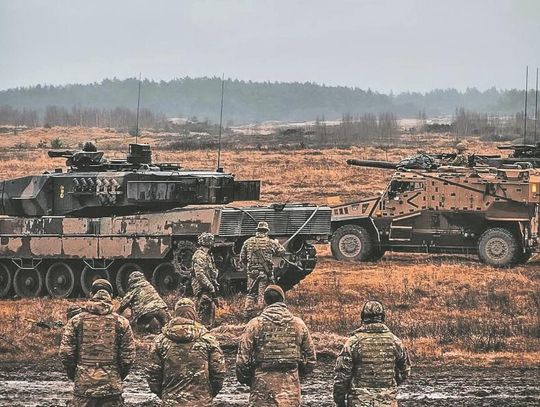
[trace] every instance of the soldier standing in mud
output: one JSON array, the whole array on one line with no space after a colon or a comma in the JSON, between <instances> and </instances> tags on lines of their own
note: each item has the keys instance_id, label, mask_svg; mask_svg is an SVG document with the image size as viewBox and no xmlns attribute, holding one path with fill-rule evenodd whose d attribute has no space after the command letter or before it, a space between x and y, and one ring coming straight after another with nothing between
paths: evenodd
<instances>
[{"instance_id":1,"label":"soldier standing in mud","mask_svg":"<svg viewBox=\"0 0 540 407\"><path fill-rule=\"evenodd\" d=\"M248 279L247 284L248 289L244 307L244 318L246 322L257 315L257 312L263 307L263 296L267 285L275 283L273 273L273 257L285 253L284 247L276 240L270 239L268 235L269 231L269 227L267 222L263 221L258 223L256 235L246 240L243 245L240 255L240 263L246 270Z\"/></svg>"},{"instance_id":2,"label":"soldier standing in mud","mask_svg":"<svg viewBox=\"0 0 540 407\"><path fill-rule=\"evenodd\" d=\"M397 407L397 387L409 376L411 367L409 357L400 339L393 335L385 324L385 312L382 304L377 301L367 301L362 308L361 317L362 324L347 341L336 361L333 394L334 400L338 407Z\"/></svg>"},{"instance_id":3,"label":"soldier standing in mud","mask_svg":"<svg viewBox=\"0 0 540 407\"><path fill-rule=\"evenodd\" d=\"M238 381L242 384L250 386L251 390L248 407L298 407L301 403L300 376L304 376L312 371L316 363L316 355L311 336L308 329L302 320L291 313L284 301L285 296L282 288L276 285L269 285L264 292L264 299L266 306L260 315L249 322L246 326L240 342L236 362L236 373Z\"/></svg>"},{"instance_id":4,"label":"soldier standing in mud","mask_svg":"<svg viewBox=\"0 0 540 407\"><path fill-rule=\"evenodd\" d=\"M130 274L128 280L128 290L126 294L123 298L117 311L120 315L126 308L130 307L132 314L132 320L138 325L142 326L145 331L158 331L170 321L170 316L166 304L157 292L153 286L149 283L141 272L136 271ZM155 328L155 323L159 324L159 329Z\"/></svg>"},{"instance_id":5,"label":"soldier standing in mud","mask_svg":"<svg viewBox=\"0 0 540 407\"><path fill-rule=\"evenodd\" d=\"M195 252L192 258L193 269L191 282L193 291L196 298L199 320L206 328L212 328L215 323L215 313L217 297L219 290L218 276L219 272L215 264L214 259L210 251L214 245L214 236L210 233L203 232L198 238L199 247Z\"/></svg>"},{"instance_id":6,"label":"soldier standing in mud","mask_svg":"<svg viewBox=\"0 0 540 407\"><path fill-rule=\"evenodd\" d=\"M148 383L151 391L160 397L164 406L185 407L197 406L204 407L211 407L213 399L221 389L226 371L224 356L217 340L208 331L205 327L196 321L196 315L195 304L190 299L184 298L178 301L175 306L174 317L155 339L150 355L150 362L146 369Z\"/></svg>"},{"instance_id":7,"label":"soldier standing in mud","mask_svg":"<svg viewBox=\"0 0 540 407\"><path fill-rule=\"evenodd\" d=\"M113 312L112 300L110 294L106 290L100 289L91 298L80 313L69 320L64 330L59 353L62 363L66 369L68 378L74 382L74 397L67 405L74 407L117 407L125 405L122 397L123 381L128 374L135 358L135 345L132 331L128 320Z\"/></svg>"}]
</instances>

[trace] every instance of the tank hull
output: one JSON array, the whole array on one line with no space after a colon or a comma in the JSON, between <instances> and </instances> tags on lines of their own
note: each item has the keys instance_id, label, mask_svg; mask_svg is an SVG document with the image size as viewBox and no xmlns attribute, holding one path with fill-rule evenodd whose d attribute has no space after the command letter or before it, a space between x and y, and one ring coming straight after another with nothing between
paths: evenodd
<instances>
[{"instance_id":1,"label":"tank hull","mask_svg":"<svg viewBox=\"0 0 540 407\"><path fill-rule=\"evenodd\" d=\"M249 207L240 209L229 207L189 207L163 212L121 216L88 218L82 217L45 216L34 218L0 216L0 293L3 297L14 295L24 297L48 294L55 297L70 297L87 293L93 279L104 276L115 283L117 292L123 294L130 271L142 270L164 294L189 285L191 255L196 247L197 236L204 231L216 235L216 246L213 251L221 273L220 278L224 287L242 288L246 278L245 273L238 268L238 256L242 243L255 233L256 222L263 220L269 222L273 237L286 244L288 252L284 263L276 264L276 272L285 288L290 288L313 270L316 260L312 243L326 240L330 232L330 208L299 205L287 205L283 207Z\"/></svg>"}]
</instances>

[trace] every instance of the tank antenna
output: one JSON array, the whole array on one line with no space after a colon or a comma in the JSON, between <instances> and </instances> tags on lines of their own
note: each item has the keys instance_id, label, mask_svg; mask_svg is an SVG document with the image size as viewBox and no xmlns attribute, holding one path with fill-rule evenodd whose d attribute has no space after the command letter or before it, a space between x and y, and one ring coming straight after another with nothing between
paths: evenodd
<instances>
[{"instance_id":1,"label":"tank antenna","mask_svg":"<svg viewBox=\"0 0 540 407\"><path fill-rule=\"evenodd\" d=\"M221 95L220 116L219 129L218 146L217 167L217 171L220 171L221 146L222 130L223 105L224 99L224 73L222 74L221 87Z\"/></svg>"},{"instance_id":2,"label":"tank antenna","mask_svg":"<svg viewBox=\"0 0 540 407\"><path fill-rule=\"evenodd\" d=\"M138 93L137 107L136 116L136 132L135 136L136 138L135 142L137 145L138 140L139 130L139 111L140 105L141 85L141 73L139 74Z\"/></svg>"},{"instance_id":3,"label":"tank antenna","mask_svg":"<svg viewBox=\"0 0 540 407\"><path fill-rule=\"evenodd\" d=\"M534 133L534 141L536 145L537 139L537 133L538 113L538 85L539 73L539 69L537 66L536 73L536 78L535 97L535 114Z\"/></svg>"},{"instance_id":4,"label":"tank antenna","mask_svg":"<svg viewBox=\"0 0 540 407\"><path fill-rule=\"evenodd\" d=\"M526 66L526 76L525 97L524 116L524 129L523 142L524 146L526 144L527 134L527 115L528 87L528 66Z\"/></svg>"}]
</instances>

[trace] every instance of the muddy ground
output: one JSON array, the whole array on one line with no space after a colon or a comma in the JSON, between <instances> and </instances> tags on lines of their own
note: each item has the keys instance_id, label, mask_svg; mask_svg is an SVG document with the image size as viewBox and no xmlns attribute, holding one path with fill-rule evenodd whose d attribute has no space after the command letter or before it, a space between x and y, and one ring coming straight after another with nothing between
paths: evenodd
<instances>
[{"instance_id":1,"label":"muddy ground","mask_svg":"<svg viewBox=\"0 0 540 407\"><path fill-rule=\"evenodd\" d=\"M462 367L439 367L432 365L417 365L409 382L400 388L399 398L401 406L409 407L418 406L531 406L540 405L540 368ZM15 364L5 364L0 367L0 406L42 406L46 407L63 406L70 396L72 385L67 380L59 364L50 364L38 367L34 364ZM333 359L325 359L320 361L318 368L303 384L304 406L316 407L333 406L331 392ZM126 382L125 397L127 406L147 407L160 405L157 398L151 394L145 381L143 368L137 365ZM237 384L234 378L234 369L230 369L224 388L215 401L215 407L227 407L246 406L248 397L248 389ZM228 355L229 366L233 366L233 357Z\"/></svg>"}]
</instances>

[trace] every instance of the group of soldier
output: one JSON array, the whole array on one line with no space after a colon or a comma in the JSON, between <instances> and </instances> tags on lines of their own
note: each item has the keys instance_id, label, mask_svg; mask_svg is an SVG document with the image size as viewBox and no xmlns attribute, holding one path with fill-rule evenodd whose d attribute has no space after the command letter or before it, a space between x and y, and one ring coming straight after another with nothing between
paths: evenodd
<instances>
[{"instance_id":1,"label":"group of soldier","mask_svg":"<svg viewBox=\"0 0 540 407\"><path fill-rule=\"evenodd\" d=\"M98 279L92 285L91 298L83 308L68 308L68 321L61 341L60 356L69 379L74 381L74 397L67 405L90 407L98 406L109 407L123 406L123 382L135 361L135 342L130 322L120 314L129 306L135 320L145 329L160 332L154 339L145 373L149 387L162 401L162 406L211 406L213 399L221 390L226 372L226 363L219 343L209 330L215 323L215 300L219 291L218 272L211 251L214 241L212 234L204 233L198 239L200 248L193 255L192 287L195 301L183 297L175 303L172 317L165 303L140 271L129 275L128 289L117 311L113 311L112 299L113 289L108 280ZM286 251L277 241L269 238L267 222L259 222L256 235L245 242L240 254L240 261L245 266L248 277L248 294L245 301L244 316L247 322L239 342L236 364L236 376L239 382L250 387L249 407L267 406L296 407L301 405L300 380L314 370L316 363L316 353L309 330L302 320L291 313L285 301L285 292L272 279L272 258ZM408 377L410 370L409 357L402 343L385 325L384 305L377 301L367 301L361 309L361 325L346 342L336 361L333 394L337 407L396 406L397 386Z\"/></svg>"}]
</instances>

